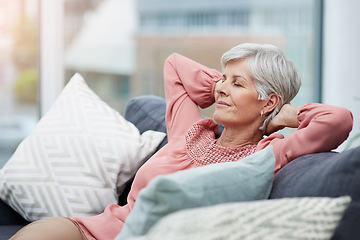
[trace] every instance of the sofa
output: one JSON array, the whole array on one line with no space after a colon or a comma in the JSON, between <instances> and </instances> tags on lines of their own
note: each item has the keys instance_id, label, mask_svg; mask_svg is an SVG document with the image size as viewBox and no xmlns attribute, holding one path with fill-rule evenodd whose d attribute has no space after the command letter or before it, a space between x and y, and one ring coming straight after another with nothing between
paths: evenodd
<instances>
[{"instance_id":1,"label":"sofa","mask_svg":"<svg viewBox=\"0 0 360 240\"><path fill-rule=\"evenodd\" d=\"M342 214L340 219L333 232L331 239L336 240L338 239L343 240L360 239L360 147L356 147L343 152L327 152L311 154L297 158L280 170L274 177L270 194L268 200L295 199L300 199L306 197L320 197L337 198L343 196L348 196L352 199ZM165 103L164 99L156 96L142 96L130 100L126 107L124 117L136 126L141 134L149 129L166 133L165 118ZM22 217L3 201L0 201L0 239L7 239L15 233L20 228L29 222ZM130 188L131 181L130 179L118 200L120 205L126 203L126 197ZM165 145L167 141L165 137L156 149L159 149ZM223 126L219 126L221 132ZM298 239L302 239L300 235ZM326 221L326 218L321 220Z\"/></svg>"}]
</instances>

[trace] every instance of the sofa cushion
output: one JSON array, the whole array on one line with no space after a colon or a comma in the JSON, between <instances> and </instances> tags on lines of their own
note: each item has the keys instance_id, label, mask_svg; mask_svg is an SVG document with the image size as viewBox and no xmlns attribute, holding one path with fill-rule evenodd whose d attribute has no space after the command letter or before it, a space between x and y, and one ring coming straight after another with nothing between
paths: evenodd
<instances>
[{"instance_id":1,"label":"sofa cushion","mask_svg":"<svg viewBox=\"0 0 360 240\"><path fill-rule=\"evenodd\" d=\"M148 96L141 96L134 98L130 99L125 107L124 118L129 121L136 126L139 130L140 134L148 130L152 130L161 132L166 133L165 115L166 111L166 106L165 99L157 96L150 95ZM167 138L165 137L159 146L159 149L164 146L167 142Z\"/></svg>"},{"instance_id":2,"label":"sofa cushion","mask_svg":"<svg viewBox=\"0 0 360 240\"><path fill-rule=\"evenodd\" d=\"M0 197L28 221L34 221L45 217L60 216L91 216L101 213L109 204L118 202L118 195L123 190L125 183L129 181L141 165L156 149L165 136L164 132L148 131L141 134L137 128L99 98L87 85L84 80L79 74L75 74L62 92L53 106L41 119L32 133L22 141L13 155L0 172Z\"/></svg>"},{"instance_id":3,"label":"sofa cushion","mask_svg":"<svg viewBox=\"0 0 360 240\"><path fill-rule=\"evenodd\" d=\"M21 216L13 209L7 204L5 203L0 199L0 226L5 225L25 225L29 223L28 221L27 221ZM1 230L0 233L2 233Z\"/></svg>"},{"instance_id":4,"label":"sofa cushion","mask_svg":"<svg viewBox=\"0 0 360 240\"><path fill-rule=\"evenodd\" d=\"M345 213L332 239L357 239L360 234L360 229L358 225L360 221L360 146L340 153L331 152L325 153L319 153L307 155L296 159L284 167L276 174L272 191L270 198L298 197L313 196L328 197L351 196L352 201Z\"/></svg>"},{"instance_id":5,"label":"sofa cushion","mask_svg":"<svg viewBox=\"0 0 360 240\"><path fill-rule=\"evenodd\" d=\"M0 225L0 240L8 240L20 230L25 225Z\"/></svg>"}]
</instances>

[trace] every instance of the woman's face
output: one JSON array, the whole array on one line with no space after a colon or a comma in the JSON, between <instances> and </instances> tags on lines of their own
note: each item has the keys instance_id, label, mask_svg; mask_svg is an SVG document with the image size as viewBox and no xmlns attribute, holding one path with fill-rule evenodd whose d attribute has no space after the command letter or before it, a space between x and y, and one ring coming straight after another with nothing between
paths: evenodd
<instances>
[{"instance_id":1,"label":"woman's face","mask_svg":"<svg viewBox=\"0 0 360 240\"><path fill-rule=\"evenodd\" d=\"M228 63L223 74L223 78L216 84L215 94L216 108L214 114L214 120L227 127L237 128L241 128L253 126L258 128L261 123L261 111L265 103L265 100L258 100L258 93L255 87L247 66L246 60L241 60Z\"/></svg>"}]
</instances>

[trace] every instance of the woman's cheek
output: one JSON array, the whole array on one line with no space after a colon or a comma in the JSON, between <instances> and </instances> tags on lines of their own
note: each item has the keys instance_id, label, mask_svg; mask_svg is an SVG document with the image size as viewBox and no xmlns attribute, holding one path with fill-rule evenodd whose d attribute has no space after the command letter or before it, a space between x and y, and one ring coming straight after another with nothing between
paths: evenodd
<instances>
[{"instance_id":1,"label":"woman's cheek","mask_svg":"<svg viewBox=\"0 0 360 240\"><path fill-rule=\"evenodd\" d=\"M214 95L215 101L218 99L218 93L215 91Z\"/></svg>"}]
</instances>

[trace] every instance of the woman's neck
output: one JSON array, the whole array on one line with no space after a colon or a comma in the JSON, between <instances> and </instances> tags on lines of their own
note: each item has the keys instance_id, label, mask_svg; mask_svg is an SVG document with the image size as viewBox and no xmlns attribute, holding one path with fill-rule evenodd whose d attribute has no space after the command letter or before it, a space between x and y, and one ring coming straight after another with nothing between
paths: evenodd
<instances>
[{"instance_id":1,"label":"woman's neck","mask_svg":"<svg viewBox=\"0 0 360 240\"><path fill-rule=\"evenodd\" d=\"M216 144L217 144L224 147L233 148L238 148L243 147L247 145L256 145L262 139L263 135L260 130L252 131L234 131L229 129L225 127L221 135L216 142Z\"/></svg>"}]
</instances>

